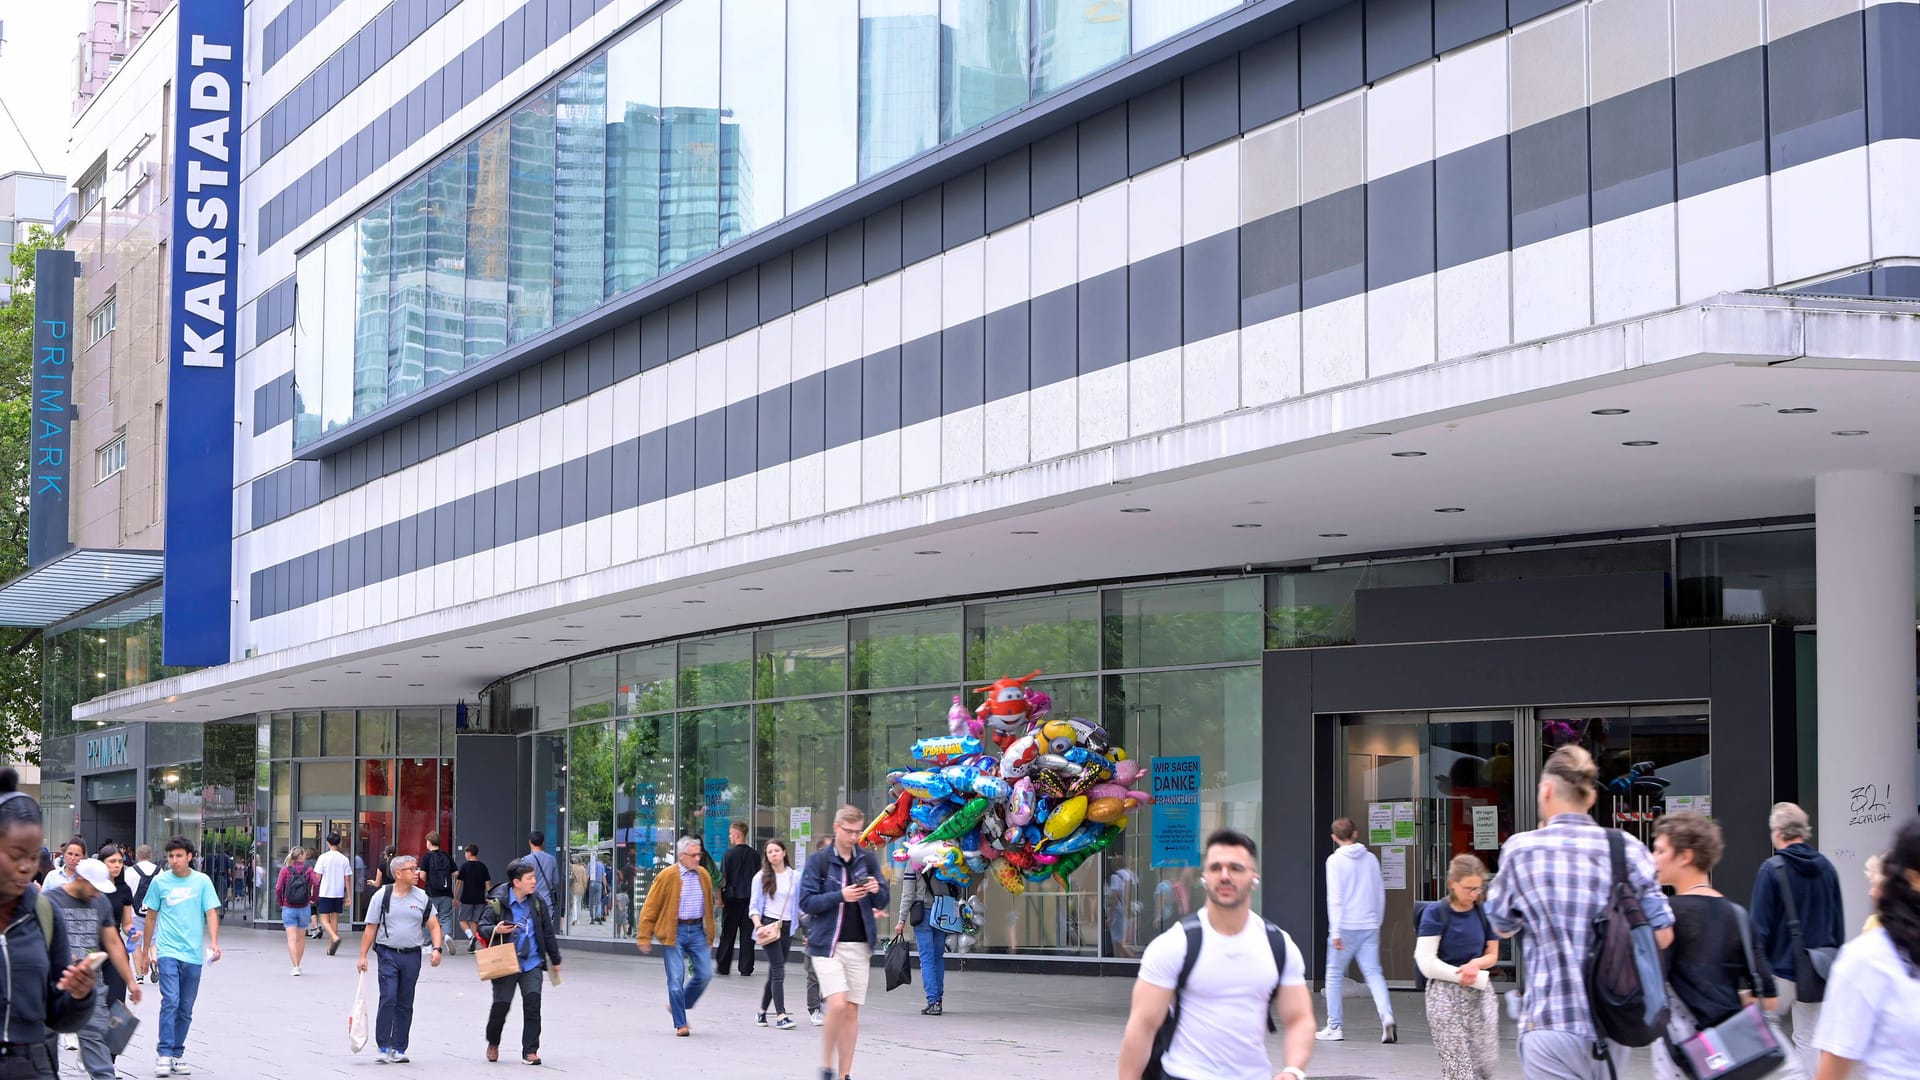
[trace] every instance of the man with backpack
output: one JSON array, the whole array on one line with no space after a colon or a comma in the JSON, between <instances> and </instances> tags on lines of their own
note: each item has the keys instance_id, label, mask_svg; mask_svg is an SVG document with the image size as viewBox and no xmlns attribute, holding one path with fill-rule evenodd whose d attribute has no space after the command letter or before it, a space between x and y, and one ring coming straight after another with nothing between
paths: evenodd
<instances>
[{"instance_id":1,"label":"man with backpack","mask_svg":"<svg viewBox=\"0 0 1920 1080\"><path fill-rule=\"evenodd\" d=\"M1119 1080L1304 1080L1314 1045L1314 1011L1300 951L1284 930L1251 915L1251 895L1258 882L1255 841L1243 834L1222 828L1209 836L1203 848L1203 883L1207 896L1204 910L1186 916L1146 946L1119 1057ZM1274 1012L1284 1028L1284 1064L1276 1074L1267 1053L1263 1029L1275 1031Z\"/></svg>"},{"instance_id":2,"label":"man with backpack","mask_svg":"<svg viewBox=\"0 0 1920 1080\"><path fill-rule=\"evenodd\" d=\"M1600 827L1589 814L1598 792L1598 770L1586 749L1573 744L1559 749L1546 762L1536 793L1541 826L1506 842L1485 906L1492 925L1503 936L1527 934L1527 968L1518 1047L1524 1074L1532 1080L1601 1080L1614 1070L1618 1045L1646 1045L1664 1029L1664 993L1656 952L1672 943L1673 913L1658 883L1650 854L1637 839ZM1623 1043L1621 1036L1637 1008L1643 1012L1641 1030ZM1652 953L1651 978L1636 977L1648 971L1639 952ZM1650 997L1656 999L1658 1017L1646 1018Z\"/></svg>"},{"instance_id":3,"label":"man with backpack","mask_svg":"<svg viewBox=\"0 0 1920 1080\"><path fill-rule=\"evenodd\" d=\"M438 831L426 833L427 851L419 866L425 889L444 933L457 940L458 928L454 919L455 909L455 878L457 867L451 854L442 849Z\"/></svg>"},{"instance_id":4,"label":"man with backpack","mask_svg":"<svg viewBox=\"0 0 1920 1080\"><path fill-rule=\"evenodd\" d=\"M1771 969L1779 988L1778 1002L1767 1018L1784 1044L1790 1037L1793 1050L1781 1075L1789 1078L1816 1074L1820 1052L1811 1044L1825 990L1825 978L1838 947L1846 942L1841 888L1833 865L1810 845L1811 829L1807 813L1794 803L1780 802L1770 810L1769 829L1775 854L1762 864L1755 881L1750 904L1754 949Z\"/></svg>"},{"instance_id":5,"label":"man with backpack","mask_svg":"<svg viewBox=\"0 0 1920 1080\"><path fill-rule=\"evenodd\" d=\"M377 891L369 902L357 970L366 972L368 951L377 949L380 1004L376 1021L375 1041L381 1062L402 1063L410 1060L407 1055L421 952L430 946L430 965L438 967L442 957L442 929L427 895L416 887L417 859L404 855L394 858L389 866L393 882Z\"/></svg>"}]
</instances>

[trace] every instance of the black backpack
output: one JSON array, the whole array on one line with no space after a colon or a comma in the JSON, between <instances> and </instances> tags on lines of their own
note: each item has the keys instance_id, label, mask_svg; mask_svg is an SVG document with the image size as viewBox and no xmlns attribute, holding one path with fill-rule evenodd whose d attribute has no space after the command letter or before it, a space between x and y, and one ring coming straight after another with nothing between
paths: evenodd
<instances>
[{"instance_id":1,"label":"black backpack","mask_svg":"<svg viewBox=\"0 0 1920 1080\"><path fill-rule=\"evenodd\" d=\"M1608 829L1611 882L1606 903L1592 921L1592 931L1583 971L1599 1036L1628 1047L1649 1046L1667 1033L1669 1010L1660 951L1627 870L1624 834Z\"/></svg>"},{"instance_id":2,"label":"black backpack","mask_svg":"<svg viewBox=\"0 0 1920 1080\"><path fill-rule=\"evenodd\" d=\"M298 908L308 906L312 900L312 883L306 868L302 867L297 870L288 866L288 877L284 892L285 896L283 907Z\"/></svg>"},{"instance_id":3,"label":"black backpack","mask_svg":"<svg viewBox=\"0 0 1920 1080\"><path fill-rule=\"evenodd\" d=\"M453 891L453 879L455 868L452 857L444 851L434 850L425 854L425 871L428 896L451 896Z\"/></svg>"},{"instance_id":4,"label":"black backpack","mask_svg":"<svg viewBox=\"0 0 1920 1080\"><path fill-rule=\"evenodd\" d=\"M1178 922L1186 937L1186 951L1174 990L1174 998L1167 1017L1156 1033L1148 1061L1141 1074L1142 1080L1166 1080L1162 1062L1170 1047L1180 1019L1181 1008L1180 997L1197 962L1204 940L1200 913L1184 915ZM1287 960L1287 934L1272 922L1263 922L1279 976L1283 978ZM1266 1018L1268 1033L1278 1031L1272 1013L1273 1000L1277 997L1280 985L1278 981L1270 995Z\"/></svg>"}]
</instances>

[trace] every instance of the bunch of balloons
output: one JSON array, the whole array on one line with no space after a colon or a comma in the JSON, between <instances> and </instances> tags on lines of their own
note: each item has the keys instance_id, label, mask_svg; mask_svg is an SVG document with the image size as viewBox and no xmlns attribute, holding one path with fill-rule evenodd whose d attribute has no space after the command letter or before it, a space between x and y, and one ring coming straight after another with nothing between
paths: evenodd
<instances>
[{"instance_id":1,"label":"bunch of balloons","mask_svg":"<svg viewBox=\"0 0 1920 1080\"><path fill-rule=\"evenodd\" d=\"M912 749L916 767L889 774L890 803L865 829L860 842L867 847L894 846L893 859L963 890L989 874L1012 894L1024 893L1028 880L1065 879L1082 864L1117 841L1132 810L1151 801L1149 793L1131 787L1145 769L1111 741L1105 730L1082 719L1052 719L1050 696L1024 686L1041 672L1022 677L1004 677L974 691L987 697L970 713L957 695L949 715L950 735L917 740Z\"/></svg>"}]
</instances>

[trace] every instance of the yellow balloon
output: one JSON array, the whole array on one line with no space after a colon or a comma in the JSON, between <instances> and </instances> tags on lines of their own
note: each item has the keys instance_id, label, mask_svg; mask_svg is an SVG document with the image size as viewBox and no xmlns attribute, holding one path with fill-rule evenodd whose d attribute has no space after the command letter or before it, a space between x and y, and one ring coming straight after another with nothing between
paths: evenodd
<instances>
[{"instance_id":1,"label":"yellow balloon","mask_svg":"<svg viewBox=\"0 0 1920 1080\"><path fill-rule=\"evenodd\" d=\"M1123 815L1115 820L1111 825L1117 830L1121 830L1125 829L1128 823L1128 817Z\"/></svg>"},{"instance_id":2,"label":"yellow balloon","mask_svg":"<svg viewBox=\"0 0 1920 1080\"><path fill-rule=\"evenodd\" d=\"M1077 829L1087 817L1088 801L1087 796L1081 795L1068 800L1059 805L1045 823L1044 832L1051 840L1063 840Z\"/></svg>"},{"instance_id":3,"label":"yellow balloon","mask_svg":"<svg viewBox=\"0 0 1920 1080\"><path fill-rule=\"evenodd\" d=\"M1120 817L1125 808L1123 799L1112 797L1093 799L1088 803L1085 819L1103 824L1110 823Z\"/></svg>"}]
</instances>

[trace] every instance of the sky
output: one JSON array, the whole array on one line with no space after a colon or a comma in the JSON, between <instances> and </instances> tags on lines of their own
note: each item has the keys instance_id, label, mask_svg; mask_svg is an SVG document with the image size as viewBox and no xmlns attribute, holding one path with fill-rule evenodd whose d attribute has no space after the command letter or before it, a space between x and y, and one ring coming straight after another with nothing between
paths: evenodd
<instances>
[{"instance_id":1,"label":"sky","mask_svg":"<svg viewBox=\"0 0 1920 1080\"><path fill-rule=\"evenodd\" d=\"M6 39L0 47L0 100L7 108L0 112L0 174L19 170L44 171L65 177L67 140L71 125L72 71L77 48L76 39L91 0L0 0L0 27Z\"/></svg>"}]
</instances>

